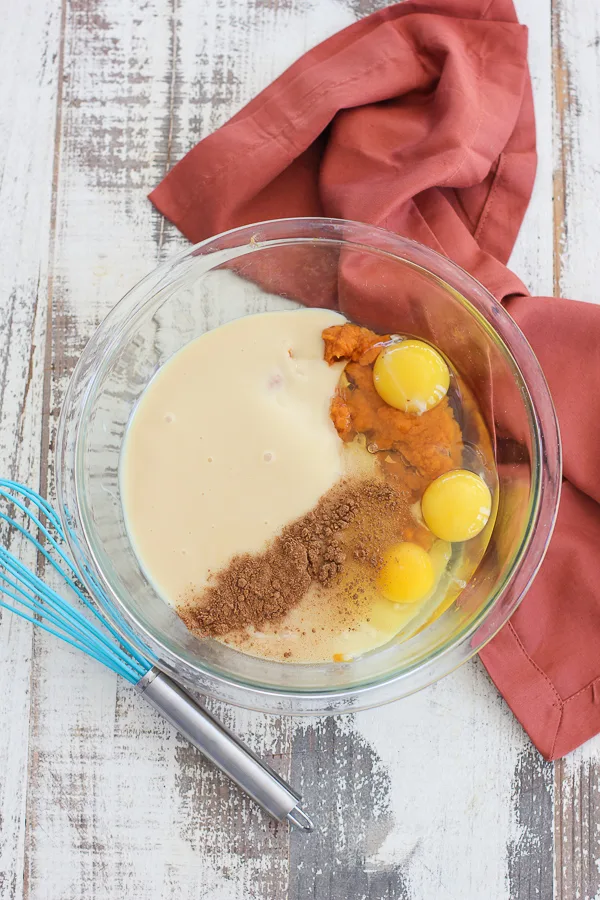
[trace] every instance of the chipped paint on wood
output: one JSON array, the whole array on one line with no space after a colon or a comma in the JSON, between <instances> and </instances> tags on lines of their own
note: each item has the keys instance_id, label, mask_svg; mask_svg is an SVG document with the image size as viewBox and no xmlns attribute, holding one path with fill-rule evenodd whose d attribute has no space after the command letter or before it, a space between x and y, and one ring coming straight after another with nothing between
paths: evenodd
<instances>
[{"instance_id":1,"label":"chipped paint on wood","mask_svg":"<svg viewBox=\"0 0 600 900\"><path fill-rule=\"evenodd\" d=\"M553 162L551 150L553 139L553 120L551 10L551 0L527 0L516 4L520 21L529 28L528 43L528 52L535 110L538 157L536 176L532 197L525 218L509 263L511 268L521 277L533 295L550 296L553 292Z\"/></svg>"},{"instance_id":2,"label":"chipped paint on wood","mask_svg":"<svg viewBox=\"0 0 600 900\"><path fill-rule=\"evenodd\" d=\"M482 894L500 900L525 900L528 894L509 894L508 848L517 846L523 829L512 793L512 780L519 759L528 742L478 661L474 661L425 691L383 710L356 714L356 728L370 741L388 772L393 826L389 836L371 863L384 867L402 861L409 898L479 898Z\"/></svg>"},{"instance_id":3,"label":"chipped paint on wood","mask_svg":"<svg viewBox=\"0 0 600 900\"><path fill-rule=\"evenodd\" d=\"M556 900L569 900L573 897L594 900L600 896L600 767L598 763L600 756L600 735L596 737L564 759L557 762L555 769L555 866Z\"/></svg>"},{"instance_id":4,"label":"chipped paint on wood","mask_svg":"<svg viewBox=\"0 0 600 900\"><path fill-rule=\"evenodd\" d=\"M568 900L579 897L594 900L600 895L600 837L599 833L600 817L600 772L597 762L583 762L576 767L563 760L559 760L556 765L556 778L557 788L560 792L556 810L556 836L560 851L556 858L557 900Z\"/></svg>"},{"instance_id":5,"label":"chipped paint on wood","mask_svg":"<svg viewBox=\"0 0 600 900\"><path fill-rule=\"evenodd\" d=\"M600 95L597 88L600 59L600 6L596 3L573 0L553 0L552 28L555 111L555 142L554 146L555 174L555 289L557 294L590 302L598 302L598 245L596 233L597 199L600 188L600 166L597 148L600 143Z\"/></svg>"},{"instance_id":6,"label":"chipped paint on wood","mask_svg":"<svg viewBox=\"0 0 600 900\"><path fill-rule=\"evenodd\" d=\"M572 148L572 142L569 127L569 108L575 99L572 90L568 59L561 32L562 21L559 6L555 2L552 14L552 44L554 123L555 129L554 142L553 209L553 228L554 236L553 259L553 294L560 297L562 293L562 259L567 237L566 204L566 188L568 177L568 169Z\"/></svg>"},{"instance_id":7,"label":"chipped paint on wood","mask_svg":"<svg viewBox=\"0 0 600 900\"><path fill-rule=\"evenodd\" d=\"M552 900L554 888L553 879L553 819L554 767L551 762L546 762L530 744L519 755L513 778L512 789L512 798L518 829L518 837L508 847L508 880L510 897L543 900Z\"/></svg>"},{"instance_id":8,"label":"chipped paint on wood","mask_svg":"<svg viewBox=\"0 0 600 900\"><path fill-rule=\"evenodd\" d=\"M354 716L325 718L316 723L296 726L292 748L293 774L302 784L306 807L319 825L314 836L295 831L290 834L290 871L289 900L303 900L309 896L319 900L373 900L390 897L400 900L411 900L403 857L381 864L376 857L394 829L394 816L390 800L390 775L372 743L355 728Z\"/></svg>"},{"instance_id":9,"label":"chipped paint on wood","mask_svg":"<svg viewBox=\"0 0 600 900\"><path fill-rule=\"evenodd\" d=\"M40 415L42 395L47 276L47 237L50 215L55 100L57 89L57 66L53 51L58 41L60 9L49 0L27 0L4 12L0 40L0 212L2 223L0 246L0 473L38 485L40 474ZM18 900L26 890L26 835L28 804L28 766L30 758L30 683L32 648L32 627L8 613L0 613L0 666L4 675L0 701L0 900ZM1 528L0 539L7 541L16 553L26 552L21 541Z\"/></svg>"}]
</instances>

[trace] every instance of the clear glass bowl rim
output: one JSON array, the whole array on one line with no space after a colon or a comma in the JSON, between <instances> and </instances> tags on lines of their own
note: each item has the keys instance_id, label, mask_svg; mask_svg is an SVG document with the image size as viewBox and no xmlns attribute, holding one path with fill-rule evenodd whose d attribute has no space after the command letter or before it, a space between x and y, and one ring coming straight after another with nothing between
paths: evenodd
<instances>
[{"instance_id":1,"label":"clear glass bowl rim","mask_svg":"<svg viewBox=\"0 0 600 900\"><path fill-rule=\"evenodd\" d=\"M57 438L56 483L59 510L71 551L92 593L94 584L84 576L90 568L137 639L138 645L158 661L159 666L207 695L248 708L275 713L306 714L338 713L366 708L404 697L444 677L479 651L496 634L518 607L540 566L550 540L558 508L562 472L559 428L549 389L533 350L510 315L484 286L454 262L426 246L381 228L347 220L315 217L270 220L236 228L204 240L171 257L131 288L102 321L83 351L71 377L61 411ZM201 664L193 665L170 650L136 621L125 600L114 592L97 563L86 532L80 504L77 452L84 419L79 418L74 441L69 439L69 419L76 411L82 412L102 368L102 359L93 362L99 346L117 342L115 336L110 337L114 322L126 310L130 316L150 302L156 285L185 258L209 254L225 242L229 248L233 240L240 254L252 248L298 243L337 242L402 256L408 250L409 260L461 294L460 282L466 283L486 308L477 310L468 299L465 303L478 318L484 320L500 346L517 368L526 384L533 451L532 479L535 491L530 510L530 518L508 576L467 629L452 638L436 652L412 667L363 685L313 691L263 687L213 672ZM503 615L489 629L484 625L503 600ZM74 487L75 507L67 505L68 486ZM104 609L118 630L123 630L109 609ZM529 385L534 379L538 388L533 397ZM327 237L314 232L332 231Z\"/></svg>"}]
</instances>

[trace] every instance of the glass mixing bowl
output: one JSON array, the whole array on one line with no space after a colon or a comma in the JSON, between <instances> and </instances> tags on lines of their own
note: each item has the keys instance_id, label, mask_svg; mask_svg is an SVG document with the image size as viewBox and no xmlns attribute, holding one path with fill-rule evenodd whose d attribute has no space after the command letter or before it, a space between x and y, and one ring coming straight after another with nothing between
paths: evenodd
<instances>
[{"instance_id":1,"label":"glass mixing bowl","mask_svg":"<svg viewBox=\"0 0 600 900\"><path fill-rule=\"evenodd\" d=\"M439 679L472 656L501 628L522 599L541 562L553 528L561 482L560 440L554 409L544 376L528 343L510 316L479 283L448 259L419 244L380 229L333 219L288 219L241 227L196 245L150 274L123 298L101 324L84 351L73 374L62 409L57 445L57 487L59 504L72 551L87 583L120 629L136 639L163 669L212 697L267 712L324 713L354 710L403 697ZM249 313L294 308L301 302L315 306L338 305L353 320L381 331L409 333L431 341L443 351L474 390L495 440L499 485L498 515L484 559L457 602L429 627L406 642L394 641L349 663L285 664L252 658L213 640L195 638L148 582L127 537L120 495L119 459L127 426L138 399L155 373L181 347L208 330Z\"/></svg>"}]
</instances>

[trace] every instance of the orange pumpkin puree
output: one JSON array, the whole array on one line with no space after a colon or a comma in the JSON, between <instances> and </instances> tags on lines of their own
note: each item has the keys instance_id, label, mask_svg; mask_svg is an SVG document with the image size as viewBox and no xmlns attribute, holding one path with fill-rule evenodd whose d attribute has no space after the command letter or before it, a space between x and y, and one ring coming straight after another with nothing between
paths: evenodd
<instances>
[{"instance_id":1,"label":"orange pumpkin puree","mask_svg":"<svg viewBox=\"0 0 600 900\"><path fill-rule=\"evenodd\" d=\"M370 452L381 453L379 458L387 478L398 488L405 488L416 501L431 481L448 470L459 467L461 463L463 447L461 430L446 396L436 407L421 416L402 412L386 404L376 392L373 381L373 365L381 349L390 339L389 335L380 335L354 324L347 323L326 328L322 334L325 346L324 359L330 363L344 359L349 360L330 408L331 418L342 440L349 442L358 434L364 434Z\"/></svg>"}]
</instances>

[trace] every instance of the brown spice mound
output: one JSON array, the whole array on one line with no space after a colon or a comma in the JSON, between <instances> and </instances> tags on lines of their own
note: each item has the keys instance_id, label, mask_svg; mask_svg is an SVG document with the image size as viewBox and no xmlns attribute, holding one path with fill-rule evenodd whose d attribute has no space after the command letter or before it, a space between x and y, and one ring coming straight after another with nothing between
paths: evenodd
<instances>
[{"instance_id":1,"label":"brown spice mound","mask_svg":"<svg viewBox=\"0 0 600 900\"><path fill-rule=\"evenodd\" d=\"M313 580L325 586L337 575L346 556L337 537L339 532L348 527L356 513L358 502L347 485L343 484L333 488L323 496L314 510L287 526L262 554L245 554L234 557L227 568L216 574L214 584L208 586L200 596L187 603L179 612L188 628L201 634L216 636L250 625L257 627L263 623L281 618L303 598Z\"/></svg>"},{"instance_id":2,"label":"brown spice mound","mask_svg":"<svg viewBox=\"0 0 600 900\"><path fill-rule=\"evenodd\" d=\"M285 527L262 554L245 554L234 557L226 568L215 574L214 581L199 595L182 604L178 611L185 624L191 631L206 636L220 636L247 626L257 627L282 618L302 599L313 582L325 586L329 585L341 571L348 553L354 555L343 534L352 526L360 549L365 549L368 564L376 565L375 546L381 547L378 534L372 534L374 512L378 509L378 521L393 516L398 528L407 521L408 509L401 495L391 487L381 482L365 480L348 480L336 485L322 497L314 510Z\"/></svg>"}]
</instances>

